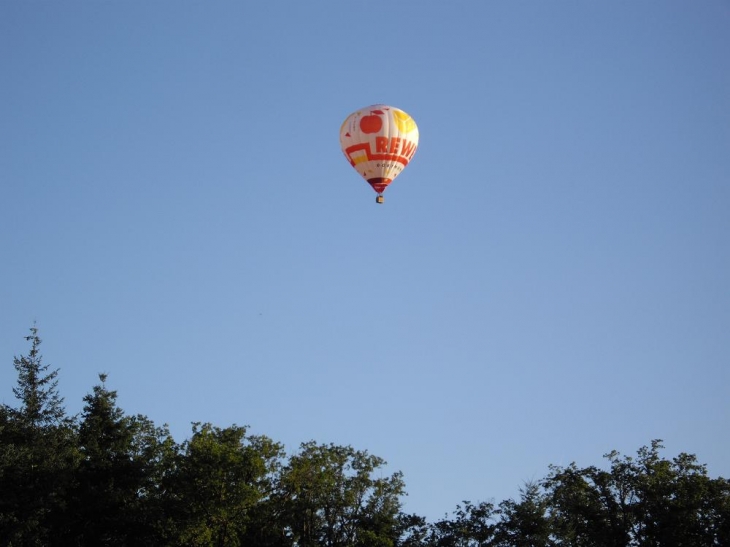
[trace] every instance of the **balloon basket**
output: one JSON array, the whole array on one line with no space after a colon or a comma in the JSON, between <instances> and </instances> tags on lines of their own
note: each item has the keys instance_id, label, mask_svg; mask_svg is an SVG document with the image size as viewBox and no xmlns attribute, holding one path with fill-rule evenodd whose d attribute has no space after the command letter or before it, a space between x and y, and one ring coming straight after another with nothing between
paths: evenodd
<instances>
[{"instance_id":1,"label":"balloon basket","mask_svg":"<svg viewBox=\"0 0 730 547\"><path fill-rule=\"evenodd\" d=\"M382 195L378 195L376 198L376 203L381 204L385 203L384 202L384 197Z\"/></svg>"}]
</instances>

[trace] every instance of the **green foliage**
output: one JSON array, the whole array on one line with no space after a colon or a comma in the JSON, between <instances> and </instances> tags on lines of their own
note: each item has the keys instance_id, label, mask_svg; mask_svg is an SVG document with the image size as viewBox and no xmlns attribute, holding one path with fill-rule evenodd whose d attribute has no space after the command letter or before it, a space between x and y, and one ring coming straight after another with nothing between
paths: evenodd
<instances>
[{"instance_id":1,"label":"green foliage","mask_svg":"<svg viewBox=\"0 0 730 547\"><path fill-rule=\"evenodd\" d=\"M399 540L394 544L398 547L413 547L430 545L428 540L430 532L430 526L424 517L414 514L399 513L396 529L396 534Z\"/></svg>"},{"instance_id":2,"label":"green foliage","mask_svg":"<svg viewBox=\"0 0 730 547\"><path fill-rule=\"evenodd\" d=\"M65 422L65 410L63 406L63 400L58 393L58 369L48 371L50 365L43 364L39 348L41 343L36 326L32 327L30 335L24 338L32 343L28 355L14 358L14 366L18 374L17 386L13 390L14 395L21 401L21 407L17 410L8 408L22 427L26 428L26 433L36 430L45 426L56 426Z\"/></svg>"},{"instance_id":3,"label":"green foliage","mask_svg":"<svg viewBox=\"0 0 730 547\"><path fill-rule=\"evenodd\" d=\"M101 374L101 383L93 388L93 392L84 397L85 404L78 430L78 446L81 457L74 474L75 481L69 497L69 505L66 517L67 524L63 540L68 545L155 545L157 540L157 524L148 517L154 513L154 480L161 455L155 452L168 443L166 430L154 428L147 418L126 416L116 404L117 393L105 387L106 375Z\"/></svg>"},{"instance_id":4,"label":"green foliage","mask_svg":"<svg viewBox=\"0 0 730 547\"><path fill-rule=\"evenodd\" d=\"M492 544L496 528L495 509L493 503L482 502L475 505L468 501L464 501L464 506L457 505L453 518L445 518L436 522L433 526L430 540L431 544L437 547L480 547Z\"/></svg>"},{"instance_id":5,"label":"green foliage","mask_svg":"<svg viewBox=\"0 0 730 547\"><path fill-rule=\"evenodd\" d=\"M364 451L358 451L349 446L323 445L312 441L301 445L299 453L292 456L282 471L279 483L279 498L282 510L282 526L296 546L307 547L323 545L329 547L361 545L366 546L393 546L397 538L394 533L400 509L400 498L405 492L401 473L397 472L388 477L374 478L375 473L385 465L385 461Z\"/></svg>"},{"instance_id":6,"label":"green foliage","mask_svg":"<svg viewBox=\"0 0 730 547\"><path fill-rule=\"evenodd\" d=\"M495 538L495 545L506 547L549 547L553 545L551 538L551 528L547 515L549 507L549 502L545 494L541 491L538 483L529 482L520 491L520 501L506 500L500 503L500 522L497 528Z\"/></svg>"},{"instance_id":7,"label":"green foliage","mask_svg":"<svg viewBox=\"0 0 730 547\"><path fill-rule=\"evenodd\" d=\"M28 355L13 359L18 376L17 386L12 391L21 403L18 409L3 404L0 411L0 545L47 545L52 541L53 533L62 522L74 465L78 458L72 421L66 416L57 387L58 370L48 371L49 366L43 364L39 349L41 341L34 326L26 340L32 342Z\"/></svg>"},{"instance_id":8,"label":"green foliage","mask_svg":"<svg viewBox=\"0 0 730 547\"><path fill-rule=\"evenodd\" d=\"M699 546L726 545L730 540L728 535L730 484L726 479L709 479L705 466L697 464L695 457L684 453L670 461L660 457L661 441L655 440L650 446L639 449L637 460L612 452L604 456L610 461L610 470L605 471L592 467L580 469L573 464L567 468L552 467L550 474L544 482L549 498L549 512L557 545L616 546L634 545L661 546Z\"/></svg>"},{"instance_id":9,"label":"green foliage","mask_svg":"<svg viewBox=\"0 0 730 547\"><path fill-rule=\"evenodd\" d=\"M711 477L693 455L683 453L672 459L662 458L660 440L638 450L636 458L607 453L607 467L551 466L545 479L525 485L516 501L465 503L432 524L421 516L402 513L401 501L406 489L401 472L385 474L385 460L349 446L306 442L290 457L280 444L264 436L249 435L246 427L194 423L190 438L178 445L166 430L142 415L130 416L117 406L117 393L106 386L106 374L85 398L81 415L67 418L57 386L58 369L51 371L42 361L36 328L26 339L32 344L27 355L13 359L19 380L14 390L19 406L0 405L0 546L29 546L358 547L645 547L704 547L730 545L730 480Z\"/></svg>"},{"instance_id":10,"label":"green foliage","mask_svg":"<svg viewBox=\"0 0 730 547\"><path fill-rule=\"evenodd\" d=\"M167 479L169 507L173 510L178 522L173 540L175 544L192 546L241 545L257 515L253 508L272 493L271 474L277 469L282 447L264 437L246 437L246 428L234 426L223 429L207 424L193 424L192 438L183 444L181 452L177 455L174 470Z\"/></svg>"}]
</instances>

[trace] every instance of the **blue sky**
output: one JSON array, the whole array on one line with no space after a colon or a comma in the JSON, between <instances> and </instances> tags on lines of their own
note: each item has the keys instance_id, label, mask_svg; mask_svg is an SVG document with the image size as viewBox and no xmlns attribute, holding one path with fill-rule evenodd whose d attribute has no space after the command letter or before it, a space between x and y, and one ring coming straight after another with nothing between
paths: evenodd
<instances>
[{"instance_id":1,"label":"blue sky","mask_svg":"<svg viewBox=\"0 0 730 547\"><path fill-rule=\"evenodd\" d=\"M46 362L60 369L60 389L72 414L104 371L123 409L169 425L177 440L185 439L193 421L246 425L285 444L289 452L308 439L366 448L406 475L406 510L437 519L464 499L500 501L517 495L522 482L546 476L548 464L597 465L612 448L629 455L656 438L664 439L668 457L683 451L696 454L714 476L730 476L730 213L730 3L721 0L583 2L567 1L351 2L305 2L0 2L0 342L0 400L14 405L12 357L27 352L27 330L37 321ZM420 129L420 147L411 164L387 190L383 206L339 151L338 128L349 112L374 103L392 104L412 114Z\"/></svg>"}]
</instances>

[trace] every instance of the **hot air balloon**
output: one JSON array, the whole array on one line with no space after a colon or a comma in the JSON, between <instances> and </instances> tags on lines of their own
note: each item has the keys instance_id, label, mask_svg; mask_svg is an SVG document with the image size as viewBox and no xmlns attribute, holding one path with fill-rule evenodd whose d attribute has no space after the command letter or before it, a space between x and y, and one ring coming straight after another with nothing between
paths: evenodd
<instances>
[{"instance_id":1,"label":"hot air balloon","mask_svg":"<svg viewBox=\"0 0 730 547\"><path fill-rule=\"evenodd\" d=\"M383 104L376 104L355 111L346 118L340 129L340 141L343 153L354 168L372 187L377 193L376 202L380 204L384 202L383 193L387 187L402 171L409 163L417 149L419 134L417 126L412 117L402 110Z\"/></svg>"}]
</instances>

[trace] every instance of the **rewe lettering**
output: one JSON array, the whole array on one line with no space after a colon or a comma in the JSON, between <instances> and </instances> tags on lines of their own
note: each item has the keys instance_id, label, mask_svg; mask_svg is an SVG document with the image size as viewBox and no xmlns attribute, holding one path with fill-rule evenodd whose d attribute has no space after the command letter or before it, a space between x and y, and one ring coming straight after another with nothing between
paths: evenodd
<instances>
[{"instance_id":1,"label":"rewe lettering","mask_svg":"<svg viewBox=\"0 0 730 547\"><path fill-rule=\"evenodd\" d=\"M375 137L376 153L404 156L409 162L416 150L416 145L414 142L398 137Z\"/></svg>"}]
</instances>

